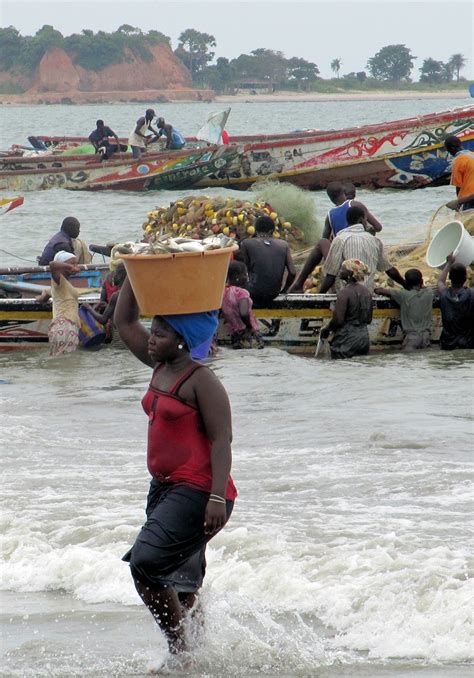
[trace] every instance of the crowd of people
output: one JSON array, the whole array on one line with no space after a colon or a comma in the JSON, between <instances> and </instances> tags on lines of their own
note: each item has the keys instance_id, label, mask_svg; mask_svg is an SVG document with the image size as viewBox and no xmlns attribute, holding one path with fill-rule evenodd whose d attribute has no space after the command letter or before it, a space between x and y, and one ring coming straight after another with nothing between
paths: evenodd
<instances>
[{"instance_id":1,"label":"crowd of people","mask_svg":"<svg viewBox=\"0 0 474 678\"><path fill-rule=\"evenodd\" d=\"M326 192L334 206L327 212L322 237L314 246L298 275L288 242L274 237L274 221L264 214L255 221L255 235L240 241L239 250L229 268L221 312L230 334L232 346L237 349L265 346L252 308L266 308L280 294L302 293L312 271L323 261L323 274L319 294L337 294L332 319L320 332L322 340L331 336L330 348L332 358L347 358L368 353L370 345L367 327L372 321L372 293L388 297L400 307L400 322L403 334L402 350L410 351L428 348L431 342L432 308L435 297L439 297L443 327L441 349L474 348L474 291L466 286L467 270L450 255L435 290L425 287L421 271L410 268L403 277L387 257L379 236L383 226L362 202L356 200L356 189L352 183L330 182ZM40 265L52 265L53 322L50 329L51 350L56 354L76 349L78 342L72 339L73 327L79 328L77 293L67 280L76 265L91 262L90 252L79 237L80 223L74 216L63 219L60 229L48 242L38 260ZM446 206L463 211L474 208L474 154L463 149L458 137L448 136L445 142L446 151L453 156L452 183L456 188L457 198ZM152 126L155 110L147 109L144 116L139 118L129 140L135 157L139 157L150 141L165 134L167 148L178 148L184 141L179 133L162 118L158 118L156 131ZM86 304L84 308L97 322L105 325L108 341L112 334L114 313L120 289L125 278L125 270L122 266L105 280L100 307L94 308ZM120 145L117 135L99 119L90 140L109 157ZM383 272L398 286L373 288L376 272ZM114 148L108 143L111 136L117 141ZM63 322L60 318L68 322L67 333ZM63 350L58 338L63 336ZM445 286L448 277L452 286Z\"/></svg>"},{"instance_id":2,"label":"crowd of people","mask_svg":"<svg viewBox=\"0 0 474 678\"><path fill-rule=\"evenodd\" d=\"M332 334L331 353L332 358L347 358L368 353L370 347L368 327L372 321L373 293L388 297L400 307L400 322L403 335L402 351L410 351L428 348L431 342L432 310L435 295L439 297L443 329L440 345L442 349L474 348L474 289L466 287L467 269L450 255L440 275L437 290L425 287L421 271L413 267L402 276L386 257L381 240L369 231L374 224L368 222L366 208L359 203L349 205L344 214L345 225L340 225L336 235L329 241L320 293L336 292L336 299L332 319L319 333L324 340ZM274 223L269 216L260 216L255 223L255 236L242 241L235 259L230 264L222 302L221 314L228 328L232 348L263 348L264 342L259 331L259 326L252 309L268 307L279 294L288 294L304 284L304 275L295 280L296 270L288 243L273 237ZM50 261L52 278L53 320L50 329L51 350L55 355L77 349L78 342L71 341L72 325L79 327L77 291L67 280L80 263L85 263L79 256L76 242L80 229L79 220L68 216L63 222L60 231L51 238L39 259L40 263ZM104 281L100 305L95 308L87 304L81 305L98 322L104 325L109 341L112 334L114 314L120 290L126 277L125 267L121 264ZM395 287L374 287L374 275L381 270L399 286ZM60 335L64 340L63 352L59 346L57 317L64 317L69 325L67 334L62 325ZM343 190L340 184L328 186L328 194ZM450 287L445 286L448 276L451 283ZM313 259L314 251L308 257Z\"/></svg>"}]
</instances>

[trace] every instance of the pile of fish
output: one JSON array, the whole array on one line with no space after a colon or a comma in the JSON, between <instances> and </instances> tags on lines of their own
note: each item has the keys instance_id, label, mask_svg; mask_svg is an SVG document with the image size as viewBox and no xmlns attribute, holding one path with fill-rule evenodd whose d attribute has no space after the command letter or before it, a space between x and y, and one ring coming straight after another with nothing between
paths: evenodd
<instances>
[{"instance_id":1,"label":"pile of fish","mask_svg":"<svg viewBox=\"0 0 474 678\"><path fill-rule=\"evenodd\" d=\"M112 249L111 254L111 260L114 261L121 258L122 255L149 255L181 253L204 252L233 246L235 243L233 239L223 234L218 234L201 239L187 238L174 238L167 235L158 236L147 242L128 242L116 244Z\"/></svg>"},{"instance_id":2,"label":"pile of fish","mask_svg":"<svg viewBox=\"0 0 474 678\"><path fill-rule=\"evenodd\" d=\"M164 235L169 235L180 238L186 237L198 240L214 235L222 234L231 238L241 239L251 236L255 233L255 220L261 216L268 216L274 221L275 229L273 234L274 238L282 238L294 245L304 242L304 234L289 222L284 220L265 202L242 200L231 197L211 197L200 195L186 197L171 204L167 207L158 207L152 211L148 212L147 219L143 224L146 240L152 243Z\"/></svg>"}]
</instances>

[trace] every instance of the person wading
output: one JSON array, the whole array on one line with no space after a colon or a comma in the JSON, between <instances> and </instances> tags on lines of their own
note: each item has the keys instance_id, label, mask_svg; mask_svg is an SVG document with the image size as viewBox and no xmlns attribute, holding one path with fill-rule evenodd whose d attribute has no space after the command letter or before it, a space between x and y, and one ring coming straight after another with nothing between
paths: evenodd
<instances>
[{"instance_id":1,"label":"person wading","mask_svg":"<svg viewBox=\"0 0 474 678\"><path fill-rule=\"evenodd\" d=\"M320 331L320 337L326 340L332 331L333 336L330 346L331 355L332 359L341 359L350 358L356 355L364 355L368 354L370 346L368 327L372 320L372 295L363 283L364 279L369 273L368 267L361 260L352 259L343 262L340 272L340 279L347 284L338 292L336 302L331 321Z\"/></svg>"},{"instance_id":2,"label":"person wading","mask_svg":"<svg viewBox=\"0 0 474 678\"><path fill-rule=\"evenodd\" d=\"M148 468L152 477L146 511L147 519L132 548L123 558L129 563L136 590L167 637L170 652L177 655L186 649L183 621L187 612L194 602L195 595L202 581L204 567L203 556L205 546L225 525L231 513L237 493L230 474L232 429L229 399L221 383L210 369L192 360L190 351L212 337L217 327L217 312L154 317L149 333L140 322L138 308L128 277L122 287L115 310L115 323L123 341L138 359L153 369L150 386L141 403L148 418ZM179 590L184 568L186 572L187 588Z\"/></svg>"}]
</instances>

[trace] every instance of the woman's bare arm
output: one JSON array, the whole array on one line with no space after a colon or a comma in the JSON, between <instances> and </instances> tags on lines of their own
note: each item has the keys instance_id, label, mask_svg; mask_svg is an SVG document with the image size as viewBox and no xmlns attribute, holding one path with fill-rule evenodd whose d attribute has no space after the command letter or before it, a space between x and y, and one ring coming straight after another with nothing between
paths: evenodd
<instances>
[{"instance_id":1,"label":"woman's bare arm","mask_svg":"<svg viewBox=\"0 0 474 678\"><path fill-rule=\"evenodd\" d=\"M194 386L198 408L201 415L207 436L211 442L212 447L211 451L212 483L211 494L224 498L231 468L232 455L231 450L232 432L231 411L227 392L212 371L204 368L197 371ZM214 501L209 501L206 511L206 532L214 533L223 527L227 519L225 504Z\"/></svg>"},{"instance_id":2,"label":"woman's bare arm","mask_svg":"<svg viewBox=\"0 0 474 678\"><path fill-rule=\"evenodd\" d=\"M142 362L149 366L153 366L148 350L149 333L144 327L139 319L139 309L131 286L128 278L126 278L120 291L117 302L114 315L114 321L121 338L133 354Z\"/></svg>"}]
</instances>

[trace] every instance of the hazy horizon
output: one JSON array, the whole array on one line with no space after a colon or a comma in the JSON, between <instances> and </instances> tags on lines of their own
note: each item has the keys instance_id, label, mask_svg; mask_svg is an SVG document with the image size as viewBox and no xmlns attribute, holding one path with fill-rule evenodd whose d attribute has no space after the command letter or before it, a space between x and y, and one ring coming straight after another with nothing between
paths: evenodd
<instances>
[{"instance_id":1,"label":"hazy horizon","mask_svg":"<svg viewBox=\"0 0 474 678\"><path fill-rule=\"evenodd\" d=\"M336 58L342 59L341 74L366 69L367 60L387 44L405 44L417 58L411 74L412 79L418 80L420 67L424 59L431 58L445 62L455 53L462 53L468 61L460 76L474 80L474 6L470 0L402 0L328 1L312 0L292 2L277 0L240 1L230 0L147 1L91 0L1 0L0 19L2 27L13 25L23 35L32 35L45 24L50 24L65 35L80 32L84 29L114 31L124 22L146 30L159 30L171 38L173 49L177 47L179 33L189 28L212 34L216 38L215 58L222 56L231 59L260 47L282 51L286 57L301 57L317 64L323 78L333 77L329 64Z\"/></svg>"}]
</instances>

